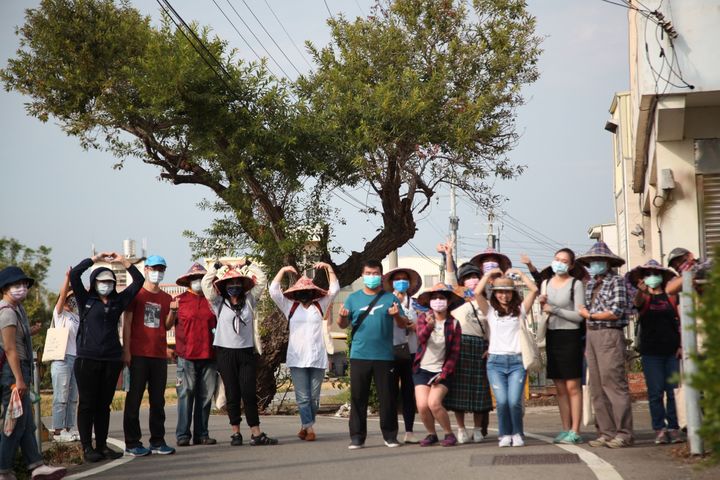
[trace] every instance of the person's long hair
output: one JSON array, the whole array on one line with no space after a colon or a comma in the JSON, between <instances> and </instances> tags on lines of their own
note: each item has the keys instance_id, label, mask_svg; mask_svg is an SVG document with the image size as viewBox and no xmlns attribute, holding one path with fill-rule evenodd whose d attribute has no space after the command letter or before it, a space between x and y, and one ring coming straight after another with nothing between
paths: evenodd
<instances>
[{"instance_id":1,"label":"person's long hair","mask_svg":"<svg viewBox=\"0 0 720 480\"><path fill-rule=\"evenodd\" d=\"M522 299L517 290L512 290L513 294L511 299L506 308L499 301L496 296L497 291L493 290L491 293L490 302L489 302L493 309L497 311L499 316L519 316L521 312Z\"/></svg>"}]
</instances>

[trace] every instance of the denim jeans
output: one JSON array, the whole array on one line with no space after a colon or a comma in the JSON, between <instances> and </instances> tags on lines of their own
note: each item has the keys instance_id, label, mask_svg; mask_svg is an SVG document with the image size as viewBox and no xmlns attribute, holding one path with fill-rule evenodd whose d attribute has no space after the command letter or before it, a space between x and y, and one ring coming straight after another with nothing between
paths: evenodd
<instances>
[{"instance_id":1,"label":"denim jeans","mask_svg":"<svg viewBox=\"0 0 720 480\"><path fill-rule=\"evenodd\" d=\"M325 373L325 369L308 367L306 368L294 367L290 367L290 371L294 388L296 401L299 411L302 427L305 428L311 427L315 422L315 418L319 407L320 401L321 388Z\"/></svg>"},{"instance_id":2,"label":"denim jeans","mask_svg":"<svg viewBox=\"0 0 720 480\"><path fill-rule=\"evenodd\" d=\"M178 403L178 418L176 432L176 436L178 440L191 438L190 428L193 423L193 432L192 437L196 442L209 437L209 429L208 425L213 396L217 383L217 368L214 360L189 360L177 357L177 378L176 387Z\"/></svg>"},{"instance_id":3,"label":"denim jeans","mask_svg":"<svg viewBox=\"0 0 720 480\"><path fill-rule=\"evenodd\" d=\"M23 415L17 419L13 432L9 437L0 432L0 473L12 473L18 446L21 450L28 471L44 463L39 450L35 435L36 426L33 417L32 404L28 392L22 398ZM2 406L3 415L7 410L12 390L11 385L15 384L15 378L7 361L1 370L0 381L2 392ZM21 369L24 381L28 388L32 388L31 375L31 365L29 361L21 360Z\"/></svg>"},{"instance_id":4,"label":"denim jeans","mask_svg":"<svg viewBox=\"0 0 720 480\"><path fill-rule=\"evenodd\" d=\"M674 393L677 384L670 379L679 374L679 362L675 355L642 355L641 361L648 392L648 399L652 425L653 430L670 429L679 429ZM663 402L663 394L665 394L665 402Z\"/></svg>"},{"instance_id":5,"label":"denim jeans","mask_svg":"<svg viewBox=\"0 0 720 480\"><path fill-rule=\"evenodd\" d=\"M502 355L490 354L487 363L487 371L488 379L496 399L497 414L499 427L499 436L519 434L523 434L523 395L526 378L526 370L524 369L521 355Z\"/></svg>"},{"instance_id":6,"label":"denim jeans","mask_svg":"<svg viewBox=\"0 0 720 480\"><path fill-rule=\"evenodd\" d=\"M74 365L76 357L73 355L65 355L65 361L53 361L51 365L51 372L53 392L52 417L52 423L53 429L70 429L76 426L76 418L78 399L78 390L74 372Z\"/></svg>"}]
</instances>

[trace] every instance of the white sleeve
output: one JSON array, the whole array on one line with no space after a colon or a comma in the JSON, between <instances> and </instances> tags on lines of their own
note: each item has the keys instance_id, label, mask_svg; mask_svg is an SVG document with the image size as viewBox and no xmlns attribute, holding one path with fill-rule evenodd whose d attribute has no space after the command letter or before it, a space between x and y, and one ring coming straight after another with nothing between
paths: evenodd
<instances>
[{"instance_id":1,"label":"white sleeve","mask_svg":"<svg viewBox=\"0 0 720 480\"><path fill-rule=\"evenodd\" d=\"M258 266L252 263L247 269L249 277L254 277L255 282L255 286L250 291L252 297L257 301L261 296L263 292L267 286L267 278L263 270Z\"/></svg>"},{"instance_id":2,"label":"white sleeve","mask_svg":"<svg viewBox=\"0 0 720 480\"><path fill-rule=\"evenodd\" d=\"M329 285L328 295L318 299L318 304L319 303L322 309L323 313L326 312L328 307L332 302L340 289L339 281L336 280Z\"/></svg>"},{"instance_id":3,"label":"white sleeve","mask_svg":"<svg viewBox=\"0 0 720 480\"><path fill-rule=\"evenodd\" d=\"M269 287L269 294L271 298L283 314L287 316L291 307L293 302L284 296L279 282L272 281Z\"/></svg>"}]
</instances>

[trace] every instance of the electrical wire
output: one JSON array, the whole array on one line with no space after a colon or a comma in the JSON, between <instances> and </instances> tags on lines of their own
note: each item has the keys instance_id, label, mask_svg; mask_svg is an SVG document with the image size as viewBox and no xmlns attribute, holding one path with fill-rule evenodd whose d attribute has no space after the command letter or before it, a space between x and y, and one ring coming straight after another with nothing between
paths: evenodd
<instances>
[{"instance_id":1,"label":"electrical wire","mask_svg":"<svg viewBox=\"0 0 720 480\"><path fill-rule=\"evenodd\" d=\"M281 27L284 32L291 43L299 54L300 56L312 71L313 66L311 64L306 58L302 51L299 48L294 40L271 6L267 0L264 0L264 2L268 8L275 19Z\"/></svg>"},{"instance_id":2,"label":"electrical wire","mask_svg":"<svg viewBox=\"0 0 720 480\"><path fill-rule=\"evenodd\" d=\"M334 16L330 10L328 5L327 0L323 0L325 6L327 11L330 16L330 17L334 18Z\"/></svg>"},{"instance_id":3,"label":"electrical wire","mask_svg":"<svg viewBox=\"0 0 720 480\"><path fill-rule=\"evenodd\" d=\"M407 244L412 249L419 255L423 258L429 261L438 267L442 266L441 265L420 250L410 241L408 241Z\"/></svg>"}]
</instances>

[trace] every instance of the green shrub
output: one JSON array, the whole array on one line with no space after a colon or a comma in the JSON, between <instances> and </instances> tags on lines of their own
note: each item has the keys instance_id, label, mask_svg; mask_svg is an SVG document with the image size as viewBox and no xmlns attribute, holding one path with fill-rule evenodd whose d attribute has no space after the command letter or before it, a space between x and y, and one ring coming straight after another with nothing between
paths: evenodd
<instances>
[{"instance_id":1,"label":"green shrub","mask_svg":"<svg viewBox=\"0 0 720 480\"><path fill-rule=\"evenodd\" d=\"M704 350L696 356L697 372L691 380L694 387L701 392L701 404L704 414L703 421L700 433L704 440L706 449L709 449L716 458L720 458L720 384L718 374L720 369L720 263L716 261L705 286L697 310L697 317L702 320L698 322L698 332L703 338ZM720 248L715 255L715 259L720 259Z\"/></svg>"}]
</instances>

